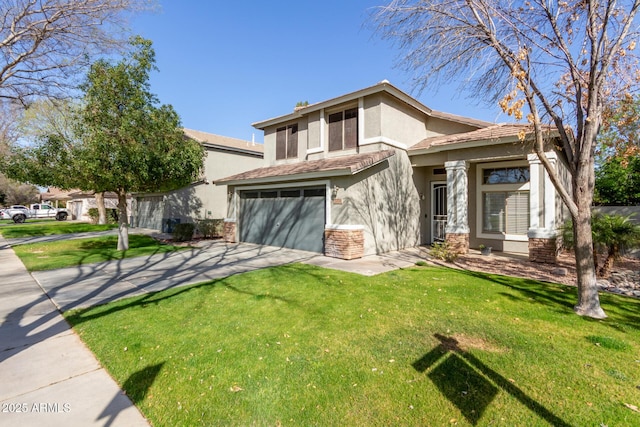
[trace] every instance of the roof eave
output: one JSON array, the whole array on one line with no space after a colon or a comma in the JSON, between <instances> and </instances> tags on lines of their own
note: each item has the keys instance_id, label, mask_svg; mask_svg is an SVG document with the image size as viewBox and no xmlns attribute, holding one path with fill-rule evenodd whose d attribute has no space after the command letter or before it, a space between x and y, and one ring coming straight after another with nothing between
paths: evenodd
<instances>
[{"instance_id":1,"label":"roof eave","mask_svg":"<svg viewBox=\"0 0 640 427\"><path fill-rule=\"evenodd\" d=\"M233 152L251 155L262 158L265 154L261 151L252 150L248 148L245 149L241 148L233 147L222 145L206 142L200 142L203 147L215 149L223 151Z\"/></svg>"},{"instance_id":2,"label":"roof eave","mask_svg":"<svg viewBox=\"0 0 640 427\"><path fill-rule=\"evenodd\" d=\"M289 114L257 122L252 123L252 126L259 130L263 130L267 127L301 118L305 115L326 108L356 100L363 97L382 92L386 92L425 114L430 115L433 109L431 109L404 92L394 86L388 82L384 81L375 85L353 92L324 101L300 108Z\"/></svg>"},{"instance_id":3,"label":"roof eave","mask_svg":"<svg viewBox=\"0 0 640 427\"><path fill-rule=\"evenodd\" d=\"M390 152L391 154L371 163L358 168L351 166L323 171L309 172L305 172L288 175L279 175L266 177L239 179L224 179L215 181L214 184L219 185L231 185L235 186L240 185L266 184L280 182L287 182L328 178L340 176L352 176L382 163L395 154L394 152Z\"/></svg>"},{"instance_id":4,"label":"roof eave","mask_svg":"<svg viewBox=\"0 0 640 427\"><path fill-rule=\"evenodd\" d=\"M484 147L491 145L511 144L517 142L526 142L531 141L531 137L522 141L516 136L512 137L497 139L487 139L454 143L432 146L427 148L411 149L408 150L408 155L412 156L424 154L431 154L448 151L473 148Z\"/></svg>"},{"instance_id":5,"label":"roof eave","mask_svg":"<svg viewBox=\"0 0 640 427\"><path fill-rule=\"evenodd\" d=\"M305 180L310 180L342 176L352 175L352 171L351 168L344 168L335 170L316 172L308 172L290 175L278 176L274 176L255 178L240 179L234 180L219 180L214 182L215 185L223 185L234 186L245 185L266 184L280 182L287 182Z\"/></svg>"}]
</instances>

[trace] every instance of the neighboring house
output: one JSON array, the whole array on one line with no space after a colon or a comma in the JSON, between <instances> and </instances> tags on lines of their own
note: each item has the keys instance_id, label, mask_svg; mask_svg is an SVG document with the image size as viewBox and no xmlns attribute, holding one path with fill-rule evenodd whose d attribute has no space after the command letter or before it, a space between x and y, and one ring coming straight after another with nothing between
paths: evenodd
<instances>
[{"instance_id":1,"label":"neighboring house","mask_svg":"<svg viewBox=\"0 0 640 427\"><path fill-rule=\"evenodd\" d=\"M189 129L183 129L185 136L201 143L205 149L206 153L202 175L200 180L188 186L172 192L133 194L133 226L160 230L170 232L173 224L181 222L193 222L197 219L221 219L226 216L228 199L226 186L212 184L219 178L252 169L261 165L263 161L263 145L247 141L212 134Z\"/></svg>"},{"instance_id":2,"label":"neighboring house","mask_svg":"<svg viewBox=\"0 0 640 427\"><path fill-rule=\"evenodd\" d=\"M89 209L93 208L97 208L97 204L94 191L89 191L73 190L68 193L69 198L67 202L67 210L72 215L72 219L87 221L90 221ZM118 209L118 201L117 194L112 192L105 192L104 197L105 209ZM131 197L127 196L127 212L131 215Z\"/></svg>"},{"instance_id":3,"label":"neighboring house","mask_svg":"<svg viewBox=\"0 0 640 427\"><path fill-rule=\"evenodd\" d=\"M40 202L49 204L57 208L60 207L60 201L64 203L70 200L69 191L60 189L56 187L48 187L46 191L39 194L39 198Z\"/></svg>"},{"instance_id":4,"label":"neighboring house","mask_svg":"<svg viewBox=\"0 0 640 427\"><path fill-rule=\"evenodd\" d=\"M255 123L255 127L264 131L265 158L263 167L217 180L216 184L226 184L233 195L225 225L225 239L301 249L347 259L447 240L456 251L463 252L483 244L503 251L529 253L532 260L554 261L556 253L556 228L565 213L560 199L532 148L530 128L519 124L495 124L432 110L384 80L373 86L329 100L296 109L290 114ZM555 148L551 134L548 156L564 178L568 180L564 161Z\"/></svg>"}]
</instances>

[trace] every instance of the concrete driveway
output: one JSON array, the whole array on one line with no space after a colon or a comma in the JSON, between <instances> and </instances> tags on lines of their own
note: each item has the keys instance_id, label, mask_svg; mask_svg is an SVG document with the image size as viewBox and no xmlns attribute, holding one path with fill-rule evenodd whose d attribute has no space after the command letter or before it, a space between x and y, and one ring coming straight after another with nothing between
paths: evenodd
<instances>
[{"instance_id":1,"label":"concrete driveway","mask_svg":"<svg viewBox=\"0 0 640 427\"><path fill-rule=\"evenodd\" d=\"M210 241L199 247L177 252L146 256L49 271L35 272L32 275L59 309L64 312L74 308L89 307L123 298L211 280L263 268L295 262L305 262L319 255L314 253L248 244L229 244L219 241Z\"/></svg>"}]
</instances>

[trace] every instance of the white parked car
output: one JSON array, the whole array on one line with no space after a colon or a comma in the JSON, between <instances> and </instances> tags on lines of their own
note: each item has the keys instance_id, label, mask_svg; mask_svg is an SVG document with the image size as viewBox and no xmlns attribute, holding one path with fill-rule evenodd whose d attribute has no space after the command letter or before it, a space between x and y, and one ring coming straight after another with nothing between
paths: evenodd
<instances>
[{"instance_id":1,"label":"white parked car","mask_svg":"<svg viewBox=\"0 0 640 427\"><path fill-rule=\"evenodd\" d=\"M14 205L9 208L0 211L0 219L10 219L17 223L23 223L28 218L54 218L60 221L66 220L69 214L67 210L63 208L55 208L47 204L33 204L30 209L21 205Z\"/></svg>"}]
</instances>

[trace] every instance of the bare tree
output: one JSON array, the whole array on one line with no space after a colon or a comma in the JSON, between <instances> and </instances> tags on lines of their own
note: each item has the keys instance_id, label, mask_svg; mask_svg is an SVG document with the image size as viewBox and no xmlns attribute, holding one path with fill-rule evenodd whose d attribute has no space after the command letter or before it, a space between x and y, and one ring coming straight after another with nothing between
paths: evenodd
<instances>
[{"instance_id":1,"label":"bare tree","mask_svg":"<svg viewBox=\"0 0 640 427\"><path fill-rule=\"evenodd\" d=\"M27 205L38 201L39 192L38 188L33 185L21 183L8 178L2 174L0 174L0 206L8 205Z\"/></svg>"},{"instance_id":2,"label":"bare tree","mask_svg":"<svg viewBox=\"0 0 640 427\"><path fill-rule=\"evenodd\" d=\"M32 99L40 97L55 98L63 96L77 86L76 77L85 75L81 71L94 60L96 55L114 52L125 46L129 35L126 29L127 14L149 8L150 0L3 0L0 4L0 99L13 100L27 106Z\"/></svg>"},{"instance_id":3,"label":"bare tree","mask_svg":"<svg viewBox=\"0 0 640 427\"><path fill-rule=\"evenodd\" d=\"M500 104L504 111L520 119L524 116L523 107L528 109L527 119L535 136L535 150L573 218L579 294L575 312L593 318L607 317L600 305L592 253L591 210L594 186L594 153L597 137L602 121L603 104L613 91L627 90L638 82L637 65L634 57L636 30L634 23L640 0L526 1L502 0L397 0L382 8L374 18L383 37L397 41L406 54L404 62L408 69L418 71L417 85L423 88L438 83L438 77L459 77L473 89L475 95ZM572 187L567 189L545 155L545 125L551 121L558 132L562 151L568 163Z\"/></svg>"}]
</instances>

